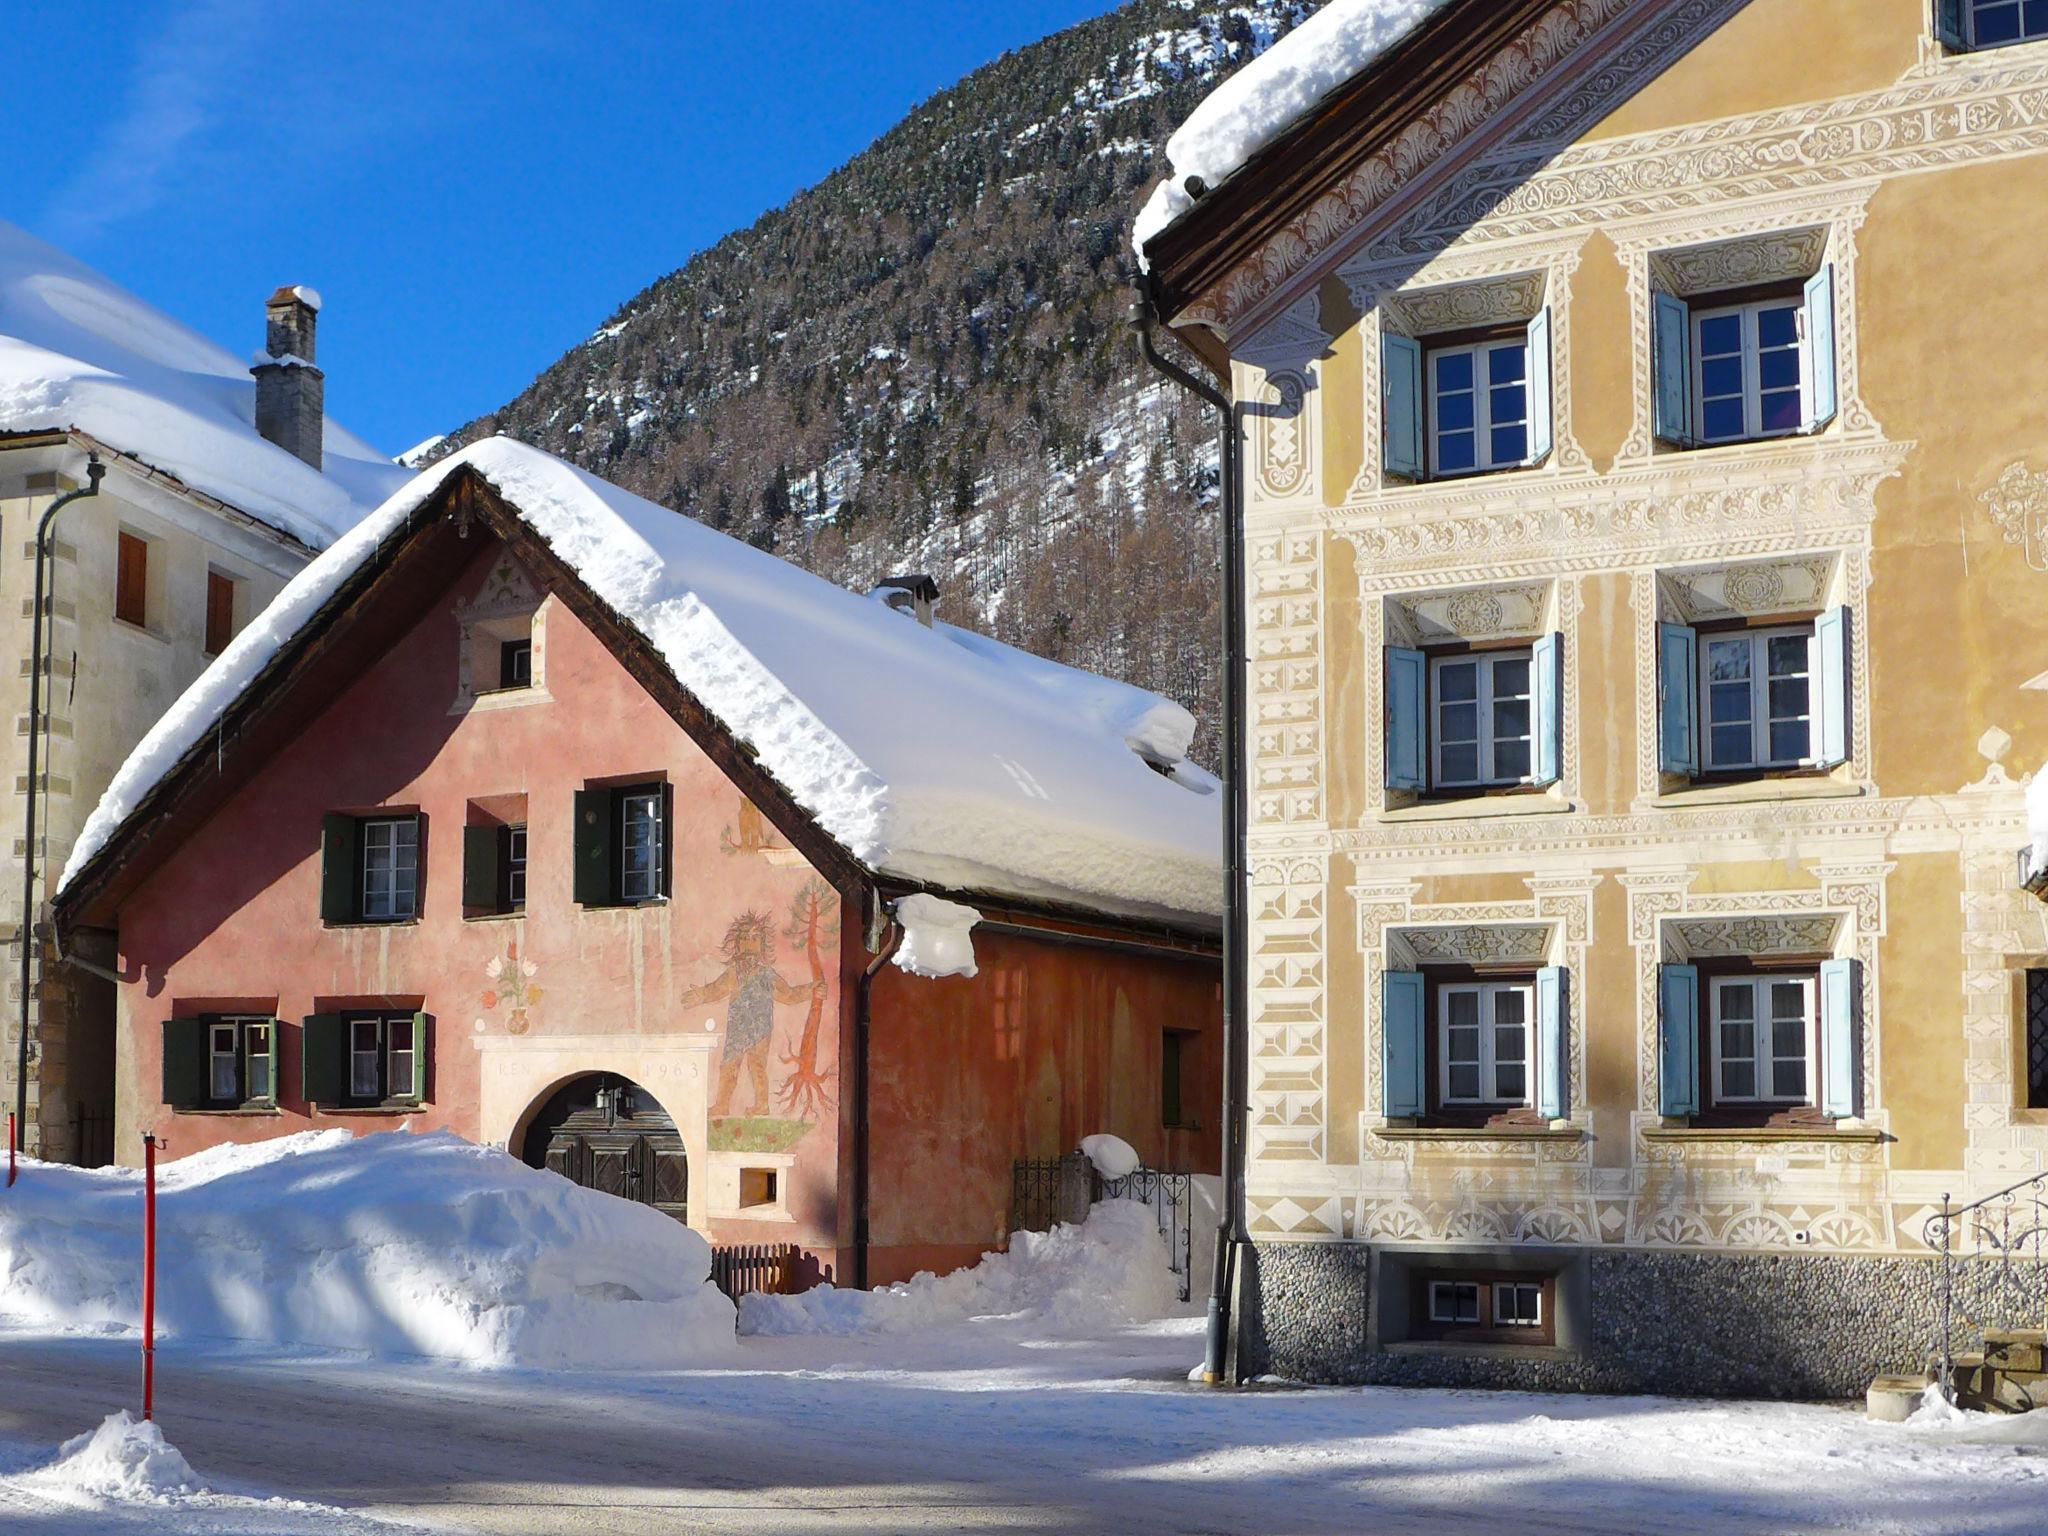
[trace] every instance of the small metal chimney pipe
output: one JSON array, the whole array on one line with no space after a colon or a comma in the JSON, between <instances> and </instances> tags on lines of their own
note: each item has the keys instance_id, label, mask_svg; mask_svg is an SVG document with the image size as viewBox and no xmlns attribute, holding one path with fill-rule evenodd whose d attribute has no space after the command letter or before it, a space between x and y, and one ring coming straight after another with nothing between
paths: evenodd
<instances>
[{"instance_id":1,"label":"small metal chimney pipe","mask_svg":"<svg viewBox=\"0 0 2048 1536\"><path fill-rule=\"evenodd\" d=\"M279 287L266 302L266 344L251 370L256 380L255 426L262 436L319 470L323 466L324 374L316 365L316 335L321 299L317 291L301 284Z\"/></svg>"},{"instance_id":2,"label":"small metal chimney pipe","mask_svg":"<svg viewBox=\"0 0 2048 1536\"><path fill-rule=\"evenodd\" d=\"M940 598L940 590L934 578L927 574L917 573L884 578L872 590L870 595L899 611L912 614L923 627L933 628L935 610Z\"/></svg>"}]
</instances>

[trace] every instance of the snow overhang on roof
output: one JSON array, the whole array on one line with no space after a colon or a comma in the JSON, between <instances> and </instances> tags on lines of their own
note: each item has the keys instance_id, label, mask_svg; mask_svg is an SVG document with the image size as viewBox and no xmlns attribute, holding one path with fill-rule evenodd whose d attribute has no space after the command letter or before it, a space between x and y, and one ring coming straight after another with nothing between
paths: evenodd
<instances>
[{"instance_id":1,"label":"snow overhang on roof","mask_svg":"<svg viewBox=\"0 0 2048 1536\"><path fill-rule=\"evenodd\" d=\"M1045 660L943 622L928 626L510 439L489 438L426 469L300 573L139 743L83 829L59 886L68 890L300 631L320 618L358 569L392 554L388 543L453 475L473 472L600 604L643 639L674 678L834 845L878 878L910 885L1211 928L1221 908L1220 800L1215 779L1185 758L1195 722L1183 707L1146 691Z\"/></svg>"},{"instance_id":2,"label":"snow overhang on roof","mask_svg":"<svg viewBox=\"0 0 2048 1536\"><path fill-rule=\"evenodd\" d=\"M0 219L0 432L79 431L315 549L323 549L406 482L408 472L329 419L324 425L324 469L316 470L260 435L254 427L255 384L246 361L156 309L68 255Z\"/></svg>"}]
</instances>

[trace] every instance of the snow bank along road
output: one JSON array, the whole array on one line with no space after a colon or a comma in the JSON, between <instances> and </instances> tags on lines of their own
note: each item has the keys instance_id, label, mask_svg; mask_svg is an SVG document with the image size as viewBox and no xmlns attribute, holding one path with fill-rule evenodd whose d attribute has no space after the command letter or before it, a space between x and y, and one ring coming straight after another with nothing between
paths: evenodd
<instances>
[{"instance_id":1,"label":"snow bank along road","mask_svg":"<svg viewBox=\"0 0 2048 1536\"><path fill-rule=\"evenodd\" d=\"M1198 1351L1198 1323L1178 1320L1059 1340L982 1322L912 1335L745 1340L739 1367L640 1376L478 1372L432 1363L169 1347L159 1354L160 1419L170 1440L212 1486L277 1494L446 1531L589 1533L1024 1530L1075 1532L1466 1532L1498 1525L1532 1536L1566 1532L2041 1532L2048 1503L2048 1426L2009 1420L1964 1430L1879 1426L1829 1407L1370 1390L1207 1392L1178 1380ZM293 1530L291 1523L230 1525L218 1509L155 1509L93 1523L43 1503L9 1476L133 1397L136 1355L131 1340L0 1334L0 1527L13 1536L72 1536L72 1532Z\"/></svg>"}]
</instances>

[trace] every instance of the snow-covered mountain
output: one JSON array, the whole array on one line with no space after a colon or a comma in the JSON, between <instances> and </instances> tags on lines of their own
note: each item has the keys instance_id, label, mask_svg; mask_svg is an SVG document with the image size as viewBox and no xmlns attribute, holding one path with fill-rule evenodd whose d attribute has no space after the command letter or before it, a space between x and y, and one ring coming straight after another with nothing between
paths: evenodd
<instances>
[{"instance_id":1,"label":"snow-covered mountain","mask_svg":"<svg viewBox=\"0 0 2048 1536\"><path fill-rule=\"evenodd\" d=\"M558 453L638 493L737 533L848 586L911 569L939 578L945 616L1062 661L1108 673L1188 702L1202 722L1197 754L1214 742L1214 422L1142 366L1126 316L1131 297L1130 221L1158 173L1165 138L1217 81L1318 9L1306 0L1134 0L1117 11L1006 55L928 101L833 175L648 287L502 409L459 430L423 457L500 430Z\"/></svg>"}]
</instances>

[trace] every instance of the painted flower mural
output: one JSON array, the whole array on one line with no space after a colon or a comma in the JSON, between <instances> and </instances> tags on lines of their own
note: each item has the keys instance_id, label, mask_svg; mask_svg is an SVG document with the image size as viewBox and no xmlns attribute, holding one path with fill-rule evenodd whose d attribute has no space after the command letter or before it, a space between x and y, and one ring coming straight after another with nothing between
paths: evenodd
<instances>
[{"instance_id":1,"label":"painted flower mural","mask_svg":"<svg viewBox=\"0 0 2048 1536\"><path fill-rule=\"evenodd\" d=\"M488 961L484 968L488 984L481 996L482 1007L488 1012L506 1004L510 1010L506 1025L508 1033L519 1036L527 1033L531 1023L531 1011L541 1000L544 991L533 983L539 969L535 963L521 958L517 940L507 942L505 953Z\"/></svg>"}]
</instances>

